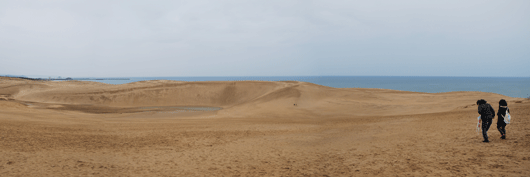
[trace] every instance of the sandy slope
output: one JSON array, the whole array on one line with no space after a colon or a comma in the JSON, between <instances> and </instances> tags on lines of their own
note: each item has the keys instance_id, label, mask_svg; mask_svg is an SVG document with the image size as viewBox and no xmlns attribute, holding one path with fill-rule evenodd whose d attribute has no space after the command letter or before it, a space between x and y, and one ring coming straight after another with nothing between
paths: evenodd
<instances>
[{"instance_id":1,"label":"sandy slope","mask_svg":"<svg viewBox=\"0 0 530 177\"><path fill-rule=\"evenodd\" d=\"M253 81L231 82L202 82L146 81L120 85L73 81L63 82L47 82L0 78L0 176L327 176L477 176L481 175L504 176L530 176L530 101L491 93L473 92L457 92L432 94L378 89L338 89L300 82L263 82ZM500 140L494 124L490 130L491 143L485 144L474 128L477 115L475 101L481 98L486 99L497 109L500 98L508 99L515 123L508 126L508 140ZM221 107L219 111L183 111L175 107L181 106Z\"/></svg>"}]
</instances>

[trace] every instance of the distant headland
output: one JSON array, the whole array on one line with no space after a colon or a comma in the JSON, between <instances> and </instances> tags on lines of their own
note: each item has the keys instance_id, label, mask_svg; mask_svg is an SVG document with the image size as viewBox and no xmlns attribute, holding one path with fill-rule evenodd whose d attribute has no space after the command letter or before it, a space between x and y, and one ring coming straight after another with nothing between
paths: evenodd
<instances>
[{"instance_id":1,"label":"distant headland","mask_svg":"<svg viewBox=\"0 0 530 177\"><path fill-rule=\"evenodd\" d=\"M2 75L4 76L0 76L0 77L15 78L23 79L27 80L40 81L48 81L61 80L65 81L70 80L131 80L128 78L73 78L69 77L63 78L59 76L60 77L54 78L50 77L46 78L33 78L24 76L6 75Z\"/></svg>"}]
</instances>

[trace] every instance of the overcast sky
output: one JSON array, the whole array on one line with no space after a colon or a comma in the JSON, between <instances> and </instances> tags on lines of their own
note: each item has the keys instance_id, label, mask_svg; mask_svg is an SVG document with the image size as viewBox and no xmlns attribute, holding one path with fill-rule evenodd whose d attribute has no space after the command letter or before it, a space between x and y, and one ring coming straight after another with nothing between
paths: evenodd
<instances>
[{"instance_id":1,"label":"overcast sky","mask_svg":"<svg viewBox=\"0 0 530 177\"><path fill-rule=\"evenodd\" d=\"M130 77L153 76L313 76L317 75L364 76L503 76L530 77L530 1L469 0L439 1L413 0L386 1L316 0L263 0L259 1L207 0L178 1L174 0L132 1L89 0L85 1L60 0L8 1L0 1L0 74L76 77Z\"/></svg>"}]
</instances>

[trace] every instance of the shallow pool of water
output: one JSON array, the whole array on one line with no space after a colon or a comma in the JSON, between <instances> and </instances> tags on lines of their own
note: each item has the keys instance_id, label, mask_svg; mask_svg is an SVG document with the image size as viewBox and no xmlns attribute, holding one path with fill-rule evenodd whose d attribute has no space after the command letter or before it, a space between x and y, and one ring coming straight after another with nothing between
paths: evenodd
<instances>
[{"instance_id":1,"label":"shallow pool of water","mask_svg":"<svg viewBox=\"0 0 530 177\"><path fill-rule=\"evenodd\" d=\"M161 106L163 107L142 107L139 109L150 110L157 109L166 110L183 111L213 111L223 109L219 107L167 107Z\"/></svg>"}]
</instances>

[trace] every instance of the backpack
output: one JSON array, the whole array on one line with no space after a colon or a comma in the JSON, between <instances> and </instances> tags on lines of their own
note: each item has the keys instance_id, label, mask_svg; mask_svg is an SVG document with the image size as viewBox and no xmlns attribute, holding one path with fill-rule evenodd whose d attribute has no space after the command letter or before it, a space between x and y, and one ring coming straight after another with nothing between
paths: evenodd
<instances>
[{"instance_id":1,"label":"backpack","mask_svg":"<svg viewBox=\"0 0 530 177\"><path fill-rule=\"evenodd\" d=\"M504 121L506 124L510 124L511 118L511 116L508 111L508 109L507 107L505 114L505 116L503 116L504 120Z\"/></svg>"}]
</instances>

